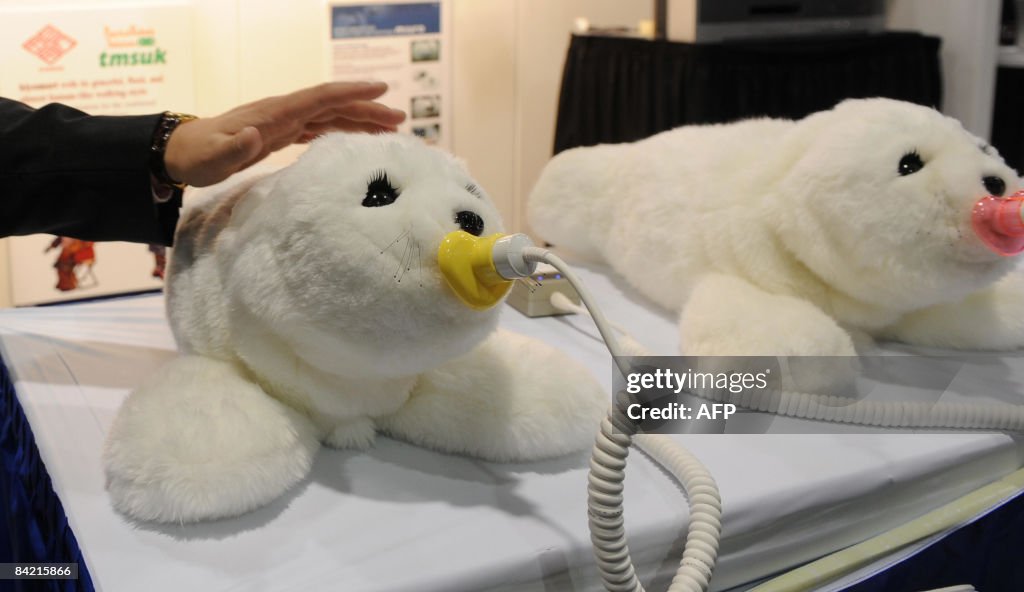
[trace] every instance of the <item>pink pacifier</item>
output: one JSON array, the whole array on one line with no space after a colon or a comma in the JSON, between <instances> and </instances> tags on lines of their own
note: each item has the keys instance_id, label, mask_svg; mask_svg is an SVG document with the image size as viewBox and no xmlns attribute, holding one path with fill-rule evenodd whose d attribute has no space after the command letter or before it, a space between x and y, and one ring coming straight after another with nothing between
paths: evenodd
<instances>
[{"instance_id":1,"label":"pink pacifier","mask_svg":"<svg viewBox=\"0 0 1024 592\"><path fill-rule=\"evenodd\" d=\"M975 204L972 214L972 223L975 233L989 249L1002 256L1012 256L1024 252L1024 189L1006 198L991 196L984 197Z\"/></svg>"}]
</instances>

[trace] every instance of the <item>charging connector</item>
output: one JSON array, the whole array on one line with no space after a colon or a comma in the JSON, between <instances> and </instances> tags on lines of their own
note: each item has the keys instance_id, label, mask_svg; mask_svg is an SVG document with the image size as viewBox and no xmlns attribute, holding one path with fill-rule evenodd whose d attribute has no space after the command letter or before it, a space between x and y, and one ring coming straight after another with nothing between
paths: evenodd
<instances>
[{"instance_id":1,"label":"charging connector","mask_svg":"<svg viewBox=\"0 0 1024 592\"><path fill-rule=\"evenodd\" d=\"M514 284L506 300L508 304L526 316L531 318L557 315L574 314L578 311L572 308L580 305L580 298L576 290L566 278L552 266L544 264L539 264L535 272ZM568 302L570 306L558 306L558 302Z\"/></svg>"}]
</instances>

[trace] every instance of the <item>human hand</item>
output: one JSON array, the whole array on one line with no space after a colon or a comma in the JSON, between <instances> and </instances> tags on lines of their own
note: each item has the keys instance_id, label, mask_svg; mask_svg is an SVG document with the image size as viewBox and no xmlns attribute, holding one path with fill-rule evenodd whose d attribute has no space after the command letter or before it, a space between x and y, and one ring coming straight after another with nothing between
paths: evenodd
<instances>
[{"instance_id":1,"label":"human hand","mask_svg":"<svg viewBox=\"0 0 1024 592\"><path fill-rule=\"evenodd\" d=\"M373 101L387 90L386 83L354 82L333 82L307 88L285 95L267 98L237 107L216 117L195 119L181 124L172 133L167 143L164 162L167 172L172 179L194 186L204 186L214 184L260 161L271 153L294 143L308 142L318 135L329 131L374 132L396 131L396 126L405 119L405 113Z\"/></svg>"}]
</instances>

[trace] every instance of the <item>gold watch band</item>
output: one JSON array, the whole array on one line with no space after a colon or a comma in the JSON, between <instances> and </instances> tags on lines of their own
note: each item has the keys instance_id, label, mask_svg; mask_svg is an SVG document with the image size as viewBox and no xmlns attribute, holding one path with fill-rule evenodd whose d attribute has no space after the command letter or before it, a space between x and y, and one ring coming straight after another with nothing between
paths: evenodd
<instances>
[{"instance_id":1,"label":"gold watch band","mask_svg":"<svg viewBox=\"0 0 1024 592\"><path fill-rule=\"evenodd\" d=\"M168 111L163 113L154 131L151 147L150 162L150 167L152 175L159 183L182 189L187 185L172 178L166 170L165 157L166 148L171 135L180 124L197 118L197 116L189 114Z\"/></svg>"}]
</instances>

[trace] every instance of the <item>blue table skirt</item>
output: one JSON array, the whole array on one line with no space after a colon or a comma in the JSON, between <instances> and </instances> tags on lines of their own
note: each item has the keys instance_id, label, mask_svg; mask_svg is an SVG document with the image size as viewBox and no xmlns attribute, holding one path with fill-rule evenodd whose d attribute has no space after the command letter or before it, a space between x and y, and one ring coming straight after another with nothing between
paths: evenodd
<instances>
[{"instance_id":1,"label":"blue table skirt","mask_svg":"<svg viewBox=\"0 0 1024 592\"><path fill-rule=\"evenodd\" d=\"M900 592L941 588L961 584L970 584L981 592L1019 592L1024 589L1024 495L1019 495L1002 505L886 570L845 589L844 592Z\"/></svg>"},{"instance_id":2,"label":"blue table skirt","mask_svg":"<svg viewBox=\"0 0 1024 592\"><path fill-rule=\"evenodd\" d=\"M10 375L4 363L0 359L0 562L37 563L79 563L78 580L0 580L0 592L57 591L62 592L93 591L94 587L75 537L70 528L61 503L53 489L49 475L40 457L32 432L16 395Z\"/></svg>"}]
</instances>

